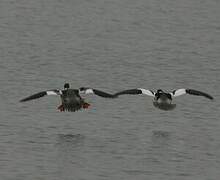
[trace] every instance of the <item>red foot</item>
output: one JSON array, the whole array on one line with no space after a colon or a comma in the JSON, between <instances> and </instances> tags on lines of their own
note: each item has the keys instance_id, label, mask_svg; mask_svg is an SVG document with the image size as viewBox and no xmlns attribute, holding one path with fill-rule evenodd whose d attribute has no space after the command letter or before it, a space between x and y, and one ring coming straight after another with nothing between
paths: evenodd
<instances>
[{"instance_id":1,"label":"red foot","mask_svg":"<svg viewBox=\"0 0 220 180\"><path fill-rule=\"evenodd\" d=\"M61 105L56 109L60 110L60 112L63 112L64 111L64 107L65 106Z\"/></svg>"},{"instance_id":2,"label":"red foot","mask_svg":"<svg viewBox=\"0 0 220 180\"><path fill-rule=\"evenodd\" d=\"M89 103L84 103L83 106L84 109L90 108L88 107L91 106Z\"/></svg>"}]
</instances>

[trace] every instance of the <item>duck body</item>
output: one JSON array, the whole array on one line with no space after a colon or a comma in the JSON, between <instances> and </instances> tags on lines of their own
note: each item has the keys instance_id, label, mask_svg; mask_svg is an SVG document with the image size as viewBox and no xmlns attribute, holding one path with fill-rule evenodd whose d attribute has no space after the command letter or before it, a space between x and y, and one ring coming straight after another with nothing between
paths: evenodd
<instances>
[{"instance_id":1,"label":"duck body","mask_svg":"<svg viewBox=\"0 0 220 180\"><path fill-rule=\"evenodd\" d=\"M83 98L79 95L79 91L76 89L66 89L68 90L63 90L61 95L60 96L62 105L57 108L61 111L71 111L73 112L79 110L84 107L85 107L84 104L86 103Z\"/></svg>"},{"instance_id":2,"label":"duck body","mask_svg":"<svg viewBox=\"0 0 220 180\"><path fill-rule=\"evenodd\" d=\"M155 96L153 102L154 107L158 108L158 109L167 111L168 110L173 110L176 106L176 104L172 104L172 97L170 93L167 93L160 89L153 95Z\"/></svg>"}]
</instances>

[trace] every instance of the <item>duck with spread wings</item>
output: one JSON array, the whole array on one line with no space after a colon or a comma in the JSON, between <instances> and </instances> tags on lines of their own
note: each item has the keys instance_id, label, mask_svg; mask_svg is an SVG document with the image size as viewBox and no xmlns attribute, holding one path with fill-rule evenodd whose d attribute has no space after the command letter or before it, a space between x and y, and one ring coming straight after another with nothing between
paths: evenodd
<instances>
[{"instance_id":1,"label":"duck with spread wings","mask_svg":"<svg viewBox=\"0 0 220 180\"><path fill-rule=\"evenodd\" d=\"M69 111L73 112L82 109L86 109L91 105L85 101L80 95L83 94L94 94L101 97L106 98L112 98L117 97L113 95L99 90L85 87L82 87L78 89L74 89L70 88L69 82L64 84L64 89L62 90L56 89L44 91L37 93L20 100L20 102L25 102L31 100L32 100L43 97L47 95L51 95L60 96L61 100L61 105L56 109L58 109L62 112L65 111Z\"/></svg>"},{"instance_id":2,"label":"duck with spread wings","mask_svg":"<svg viewBox=\"0 0 220 180\"><path fill-rule=\"evenodd\" d=\"M211 100L213 100L213 98L212 96L208 94L197 90L191 89L178 89L171 92L164 92L163 90L159 89L156 91L155 92L151 90L140 88L136 88L138 89L131 89L122 91L115 94L115 96L119 96L122 95L129 94L133 95L142 94L154 97L153 104L156 107L162 110L171 110L175 108L177 104L173 104L172 101L174 97L177 97L186 94L194 95L198 96L202 96Z\"/></svg>"}]
</instances>

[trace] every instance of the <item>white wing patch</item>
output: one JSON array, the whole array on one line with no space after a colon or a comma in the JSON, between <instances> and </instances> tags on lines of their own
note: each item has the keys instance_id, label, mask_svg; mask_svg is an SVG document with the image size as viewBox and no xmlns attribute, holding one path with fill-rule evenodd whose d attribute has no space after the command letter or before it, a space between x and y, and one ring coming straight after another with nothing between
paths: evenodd
<instances>
[{"instance_id":1,"label":"white wing patch","mask_svg":"<svg viewBox=\"0 0 220 180\"><path fill-rule=\"evenodd\" d=\"M86 94L94 94L94 93L93 89L87 89L83 92Z\"/></svg>"},{"instance_id":2,"label":"white wing patch","mask_svg":"<svg viewBox=\"0 0 220 180\"><path fill-rule=\"evenodd\" d=\"M47 95L61 95L62 93L62 91L60 90L55 91L51 90L50 91L46 91Z\"/></svg>"},{"instance_id":3,"label":"white wing patch","mask_svg":"<svg viewBox=\"0 0 220 180\"><path fill-rule=\"evenodd\" d=\"M186 94L186 89L178 89L176 90L171 93L170 94L175 97Z\"/></svg>"},{"instance_id":4,"label":"white wing patch","mask_svg":"<svg viewBox=\"0 0 220 180\"><path fill-rule=\"evenodd\" d=\"M155 95L152 91L140 88L137 89L142 91L142 95L143 94L150 96L153 96L154 98Z\"/></svg>"}]
</instances>

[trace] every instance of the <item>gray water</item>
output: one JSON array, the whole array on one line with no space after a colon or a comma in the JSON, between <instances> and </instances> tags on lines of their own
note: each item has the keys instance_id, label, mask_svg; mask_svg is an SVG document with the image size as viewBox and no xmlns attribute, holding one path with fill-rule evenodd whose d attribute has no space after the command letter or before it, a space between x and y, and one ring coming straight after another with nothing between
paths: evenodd
<instances>
[{"instance_id":1,"label":"gray water","mask_svg":"<svg viewBox=\"0 0 220 180\"><path fill-rule=\"evenodd\" d=\"M59 180L144 180L148 179L155 180L216 180L220 178L220 104L219 100L220 60L220 1L216 0L120 0L18 0L0 0L0 82L1 86L0 103L0 180L28 180L32 179ZM56 108L60 103L59 97L46 97L25 103L18 103L19 99L40 91L55 88L62 88L65 82L69 82L73 88L86 86L104 90L111 93L126 89L140 87L153 90L160 88L168 91L178 88L191 88L210 93L215 97L214 101L199 97L187 95L179 97L173 101L178 105L175 110L166 112L155 108L152 103L152 98L143 96L122 96L116 100L100 98L94 95L89 95L84 98L93 105L89 109L73 113L59 113Z\"/></svg>"}]
</instances>

